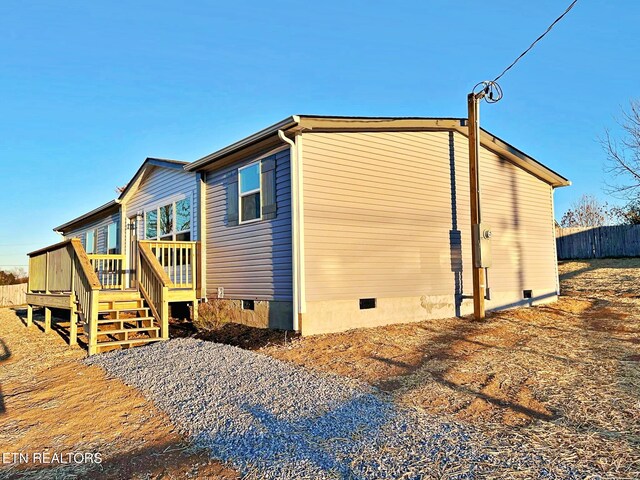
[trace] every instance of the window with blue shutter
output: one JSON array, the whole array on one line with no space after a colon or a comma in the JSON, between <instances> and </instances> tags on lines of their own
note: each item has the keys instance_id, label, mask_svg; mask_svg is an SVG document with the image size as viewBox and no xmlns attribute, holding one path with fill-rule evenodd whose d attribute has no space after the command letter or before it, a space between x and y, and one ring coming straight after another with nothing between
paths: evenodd
<instances>
[{"instance_id":1,"label":"window with blue shutter","mask_svg":"<svg viewBox=\"0 0 640 480\"><path fill-rule=\"evenodd\" d=\"M268 157L240 168L227 176L227 225L232 226L240 224L276 218L276 179L275 175L276 165L275 155Z\"/></svg>"},{"instance_id":2,"label":"window with blue shutter","mask_svg":"<svg viewBox=\"0 0 640 480\"><path fill-rule=\"evenodd\" d=\"M238 169L239 195L239 222L243 223L258 220L262 218L261 207L261 163L257 162Z\"/></svg>"}]
</instances>

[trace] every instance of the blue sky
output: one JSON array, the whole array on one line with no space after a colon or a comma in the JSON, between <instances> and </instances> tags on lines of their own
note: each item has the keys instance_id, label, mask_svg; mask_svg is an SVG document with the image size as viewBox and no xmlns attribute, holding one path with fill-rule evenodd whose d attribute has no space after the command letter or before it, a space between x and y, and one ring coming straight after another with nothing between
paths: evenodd
<instances>
[{"instance_id":1,"label":"blue sky","mask_svg":"<svg viewBox=\"0 0 640 480\"><path fill-rule=\"evenodd\" d=\"M0 176L8 205L0 217L0 268L26 264L26 252L59 240L50 229L115 197L115 187L126 184L146 156L193 160L294 113L387 116L466 116L466 94L479 81L495 77L564 10L569 1L404 1L249 1L227 2L203 1L2 1L0 8L0 92ZM499 104L482 106L481 123L486 128L571 179L575 185L555 192L557 217L581 194L590 193L606 199L602 189L604 156L597 139L607 127L616 132L615 118L631 98L637 98L640 81L637 22L640 17L640 1L597 2L581 0L562 22L500 81L506 95Z\"/></svg>"}]
</instances>

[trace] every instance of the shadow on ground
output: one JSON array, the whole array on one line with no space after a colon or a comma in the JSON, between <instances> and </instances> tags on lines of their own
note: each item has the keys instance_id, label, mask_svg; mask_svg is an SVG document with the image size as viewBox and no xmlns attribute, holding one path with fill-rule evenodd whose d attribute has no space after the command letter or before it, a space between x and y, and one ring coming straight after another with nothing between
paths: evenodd
<instances>
[{"instance_id":1,"label":"shadow on ground","mask_svg":"<svg viewBox=\"0 0 640 480\"><path fill-rule=\"evenodd\" d=\"M239 475L233 470L212 459L206 451L196 449L181 442L168 442L152 445L147 448L132 451L119 455L113 455L105 458L100 454L100 461L96 460L95 454L100 452L87 452L94 454L88 462L66 465L58 465L52 464L35 467L31 464L17 465L10 468L6 467L4 472L0 468L0 476L4 473L9 474L13 479L25 480L37 477L45 473L51 478L78 478L100 480L107 478L115 479L128 478L191 478L224 479L239 479ZM64 455L71 452L58 452Z\"/></svg>"},{"instance_id":2,"label":"shadow on ground","mask_svg":"<svg viewBox=\"0 0 640 480\"><path fill-rule=\"evenodd\" d=\"M9 348L3 339L0 339L0 364L1 364L9 360L11 356L11 352ZM5 413L6 409L2 387L2 384L0 384L0 415Z\"/></svg>"}]
</instances>

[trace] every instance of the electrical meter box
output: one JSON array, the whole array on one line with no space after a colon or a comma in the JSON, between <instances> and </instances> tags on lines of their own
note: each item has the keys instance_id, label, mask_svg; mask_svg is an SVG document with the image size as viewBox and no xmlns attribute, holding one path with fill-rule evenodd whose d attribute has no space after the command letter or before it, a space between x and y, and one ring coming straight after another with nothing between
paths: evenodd
<instances>
[{"instance_id":1,"label":"electrical meter box","mask_svg":"<svg viewBox=\"0 0 640 480\"><path fill-rule=\"evenodd\" d=\"M472 239L475 256L475 268L486 268L491 267L492 260L491 251L491 240L492 234L491 227L483 223L473 225L472 232Z\"/></svg>"}]
</instances>

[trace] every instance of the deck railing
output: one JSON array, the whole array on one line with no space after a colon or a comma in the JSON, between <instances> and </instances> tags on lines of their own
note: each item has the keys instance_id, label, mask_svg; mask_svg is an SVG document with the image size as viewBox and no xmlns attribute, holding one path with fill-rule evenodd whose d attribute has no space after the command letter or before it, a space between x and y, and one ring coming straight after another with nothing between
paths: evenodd
<instances>
[{"instance_id":1,"label":"deck railing","mask_svg":"<svg viewBox=\"0 0 640 480\"><path fill-rule=\"evenodd\" d=\"M70 292L72 289L72 256L73 248L70 241L64 241L36 251L29 254L29 293L47 293Z\"/></svg>"},{"instance_id":2,"label":"deck railing","mask_svg":"<svg viewBox=\"0 0 640 480\"><path fill-rule=\"evenodd\" d=\"M148 247L168 276L171 282L171 288L196 289L198 264L197 257L198 242L192 241L141 241L140 244Z\"/></svg>"},{"instance_id":3,"label":"deck railing","mask_svg":"<svg viewBox=\"0 0 640 480\"><path fill-rule=\"evenodd\" d=\"M125 272L126 258L124 254L87 254L88 257L95 272L101 284L102 289L115 290L121 290L125 288Z\"/></svg>"},{"instance_id":4,"label":"deck railing","mask_svg":"<svg viewBox=\"0 0 640 480\"><path fill-rule=\"evenodd\" d=\"M154 316L160 325L161 331L161 338L169 339L168 319L169 315L169 288L171 284L171 280L158 260L151 250L147 242L140 242L139 248L138 269L138 286L141 293L149 305Z\"/></svg>"},{"instance_id":5,"label":"deck railing","mask_svg":"<svg viewBox=\"0 0 640 480\"><path fill-rule=\"evenodd\" d=\"M29 276L28 293L63 293L72 295L75 305L72 309L71 328L70 336L73 343L77 334L77 314L87 325L89 355L96 353L98 309L98 294L101 286L97 276L81 243L78 239L71 239L34 252L29 254ZM50 317L50 311L46 310L45 314Z\"/></svg>"},{"instance_id":6,"label":"deck railing","mask_svg":"<svg viewBox=\"0 0 640 480\"><path fill-rule=\"evenodd\" d=\"M59 294L71 299L71 324L70 341L74 343L77 336L77 316L83 322L88 340L88 350L90 355L97 352L99 297L100 289L125 289L127 257L122 254L87 254L79 239L70 239L29 254L29 274L28 292L36 297L40 294ZM199 242L177 242L139 241L138 248L136 274L137 286L150 308L161 329L161 338L169 338L169 302L181 297L170 294L170 289L183 289L197 291ZM45 307L45 320L51 316L51 310Z\"/></svg>"}]
</instances>

